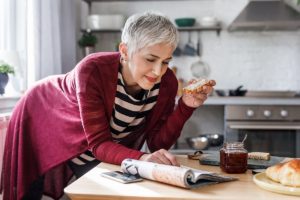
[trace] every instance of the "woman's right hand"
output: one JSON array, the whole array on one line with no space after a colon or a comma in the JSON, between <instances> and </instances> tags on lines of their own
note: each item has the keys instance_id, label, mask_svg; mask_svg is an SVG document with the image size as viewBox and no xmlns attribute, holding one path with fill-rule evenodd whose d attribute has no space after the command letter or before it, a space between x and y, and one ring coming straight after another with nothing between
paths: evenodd
<instances>
[{"instance_id":1,"label":"woman's right hand","mask_svg":"<svg viewBox=\"0 0 300 200\"><path fill-rule=\"evenodd\" d=\"M160 150L154 152L150 154L145 154L141 156L139 160L144 161L154 162L154 163L170 165L179 166L179 163L177 161L175 156L164 149L160 149Z\"/></svg>"}]
</instances>

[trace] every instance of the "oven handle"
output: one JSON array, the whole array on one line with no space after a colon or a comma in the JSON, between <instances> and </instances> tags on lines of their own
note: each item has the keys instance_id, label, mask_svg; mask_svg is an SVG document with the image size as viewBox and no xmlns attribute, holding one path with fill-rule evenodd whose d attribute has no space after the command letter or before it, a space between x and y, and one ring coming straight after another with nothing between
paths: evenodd
<instances>
[{"instance_id":1,"label":"oven handle","mask_svg":"<svg viewBox=\"0 0 300 200\"><path fill-rule=\"evenodd\" d=\"M300 130L300 125L282 125L278 124L266 125L255 124L251 125L247 124L231 124L230 123L229 128L234 129L254 129L271 130Z\"/></svg>"}]
</instances>

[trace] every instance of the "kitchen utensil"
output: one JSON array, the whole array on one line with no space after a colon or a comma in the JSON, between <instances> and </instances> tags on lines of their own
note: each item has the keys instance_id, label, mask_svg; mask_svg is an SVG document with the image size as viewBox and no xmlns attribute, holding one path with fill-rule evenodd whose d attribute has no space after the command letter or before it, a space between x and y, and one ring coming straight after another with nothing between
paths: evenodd
<instances>
[{"instance_id":1,"label":"kitchen utensil","mask_svg":"<svg viewBox=\"0 0 300 200\"><path fill-rule=\"evenodd\" d=\"M218 96L228 96L229 94L229 90L215 89L217 90L214 90Z\"/></svg>"},{"instance_id":2,"label":"kitchen utensil","mask_svg":"<svg viewBox=\"0 0 300 200\"><path fill-rule=\"evenodd\" d=\"M199 60L193 63L192 62L191 69L192 75L196 78L207 78L210 74L210 68L208 64L200 59Z\"/></svg>"},{"instance_id":3,"label":"kitchen utensil","mask_svg":"<svg viewBox=\"0 0 300 200\"><path fill-rule=\"evenodd\" d=\"M197 136L195 137L190 137L186 138L186 140L189 146L194 149L197 150L201 150L205 149L209 146L209 142L207 137L203 136Z\"/></svg>"},{"instance_id":4,"label":"kitchen utensil","mask_svg":"<svg viewBox=\"0 0 300 200\"><path fill-rule=\"evenodd\" d=\"M194 18L179 18L175 19L175 22L178 27L187 27L194 26L194 25L196 21L196 19Z\"/></svg>"},{"instance_id":5,"label":"kitchen utensil","mask_svg":"<svg viewBox=\"0 0 300 200\"><path fill-rule=\"evenodd\" d=\"M180 56L182 52L182 50L178 47L174 50L173 55L176 56Z\"/></svg>"},{"instance_id":6,"label":"kitchen utensil","mask_svg":"<svg viewBox=\"0 0 300 200\"><path fill-rule=\"evenodd\" d=\"M194 47L194 43L192 41L191 32L188 32L188 42L185 46L183 52L184 55L193 56L197 55L197 51Z\"/></svg>"},{"instance_id":7,"label":"kitchen utensil","mask_svg":"<svg viewBox=\"0 0 300 200\"><path fill-rule=\"evenodd\" d=\"M200 58L202 54L202 48L201 41L200 32L198 32L197 37L197 54Z\"/></svg>"},{"instance_id":8,"label":"kitchen utensil","mask_svg":"<svg viewBox=\"0 0 300 200\"><path fill-rule=\"evenodd\" d=\"M206 134L204 135L208 138L209 142L209 145L212 146L219 146L223 144L224 139L224 135L220 134Z\"/></svg>"},{"instance_id":9,"label":"kitchen utensil","mask_svg":"<svg viewBox=\"0 0 300 200\"><path fill-rule=\"evenodd\" d=\"M245 96L245 95L247 92L247 90L244 90L242 89L243 85L240 86L233 90L229 90L229 96Z\"/></svg>"},{"instance_id":10,"label":"kitchen utensil","mask_svg":"<svg viewBox=\"0 0 300 200\"><path fill-rule=\"evenodd\" d=\"M247 138L247 134L245 134L244 139L243 138L242 143L244 143Z\"/></svg>"},{"instance_id":11,"label":"kitchen utensil","mask_svg":"<svg viewBox=\"0 0 300 200\"><path fill-rule=\"evenodd\" d=\"M200 58L198 61L192 63L191 68L192 75L196 78L207 78L210 74L210 69L209 65ZM197 45L196 54L200 57L201 57L202 52L202 48L200 38L200 32L198 32L197 37Z\"/></svg>"},{"instance_id":12,"label":"kitchen utensil","mask_svg":"<svg viewBox=\"0 0 300 200\"><path fill-rule=\"evenodd\" d=\"M195 151L193 154L189 154L187 155L189 159L195 160L199 160L199 159L203 153L201 150L199 150Z\"/></svg>"}]
</instances>

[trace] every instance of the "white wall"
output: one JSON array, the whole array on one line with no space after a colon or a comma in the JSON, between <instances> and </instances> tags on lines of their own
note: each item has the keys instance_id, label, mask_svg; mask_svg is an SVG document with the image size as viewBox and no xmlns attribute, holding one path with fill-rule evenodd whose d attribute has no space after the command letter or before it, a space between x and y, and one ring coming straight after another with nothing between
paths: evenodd
<instances>
[{"instance_id":1,"label":"white wall","mask_svg":"<svg viewBox=\"0 0 300 200\"><path fill-rule=\"evenodd\" d=\"M201 37L203 49L203 54L202 59L210 65L211 69L210 78L217 80L217 88L223 89L234 88L242 84L245 88L253 90L300 90L300 31L283 31L261 32L228 32L224 29L219 37L213 32L201 32ZM179 17L194 17L198 19L204 16L215 16L222 21L223 27L226 28L248 2L248 0L198 0L193 1L172 1L118 2L113 2L93 3L92 13L96 14L122 14L129 16L134 13L149 10L157 10L169 16L172 20ZM172 64L178 67L180 76L186 80L191 79L190 65L199 58L195 57L185 57L174 58ZM113 50L115 44L110 41L118 42L121 34L98 34L99 42L97 49L100 51L105 50ZM85 19L87 12L86 3L82 3L82 13L81 26L85 28ZM188 33L181 33L181 40L179 46L183 47L187 41ZM191 36L196 44L197 37L196 32Z\"/></svg>"}]
</instances>

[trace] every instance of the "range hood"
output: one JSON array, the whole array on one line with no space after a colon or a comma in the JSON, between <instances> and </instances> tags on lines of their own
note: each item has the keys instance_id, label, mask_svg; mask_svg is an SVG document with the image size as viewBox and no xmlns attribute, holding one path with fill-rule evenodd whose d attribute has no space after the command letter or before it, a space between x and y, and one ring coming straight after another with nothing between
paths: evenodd
<instances>
[{"instance_id":1,"label":"range hood","mask_svg":"<svg viewBox=\"0 0 300 200\"><path fill-rule=\"evenodd\" d=\"M259 31L266 30L295 30L299 29L300 25L300 13L282 1L276 0L278 1L261 1L256 0L254 1L250 1L247 5L230 25L228 28L229 31L255 30Z\"/></svg>"}]
</instances>

